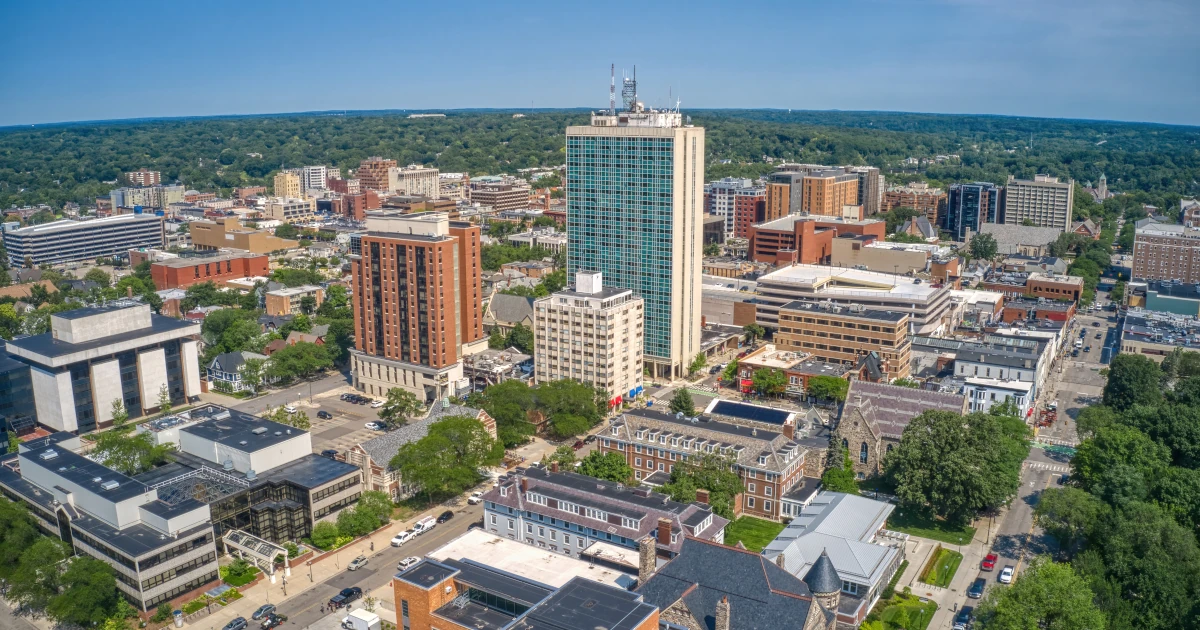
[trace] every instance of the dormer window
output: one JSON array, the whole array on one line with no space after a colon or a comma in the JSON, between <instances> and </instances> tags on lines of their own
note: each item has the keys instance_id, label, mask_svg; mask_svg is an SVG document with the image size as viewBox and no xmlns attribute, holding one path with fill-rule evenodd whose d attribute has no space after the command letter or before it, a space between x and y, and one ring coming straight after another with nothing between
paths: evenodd
<instances>
[{"instance_id":1,"label":"dormer window","mask_svg":"<svg viewBox=\"0 0 1200 630\"><path fill-rule=\"evenodd\" d=\"M646 431L644 430L638 430L636 434L637 439L645 439Z\"/></svg>"},{"instance_id":2,"label":"dormer window","mask_svg":"<svg viewBox=\"0 0 1200 630\"><path fill-rule=\"evenodd\" d=\"M758 459L758 463L761 465L765 465L767 462L767 456L763 455L760 455Z\"/></svg>"},{"instance_id":3,"label":"dormer window","mask_svg":"<svg viewBox=\"0 0 1200 630\"><path fill-rule=\"evenodd\" d=\"M665 444L666 442L666 437L667 436L663 435L659 437L659 443L661 444Z\"/></svg>"},{"instance_id":4,"label":"dormer window","mask_svg":"<svg viewBox=\"0 0 1200 630\"><path fill-rule=\"evenodd\" d=\"M619 435L619 428L615 426L611 428L611 435L615 436Z\"/></svg>"},{"instance_id":5,"label":"dormer window","mask_svg":"<svg viewBox=\"0 0 1200 630\"><path fill-rule=\"evenodd\" d=\"M507 486L501 486L499 489L500 495L503 497L507 497L507 490L508 490Z\"/></svg>"}]
</instances>

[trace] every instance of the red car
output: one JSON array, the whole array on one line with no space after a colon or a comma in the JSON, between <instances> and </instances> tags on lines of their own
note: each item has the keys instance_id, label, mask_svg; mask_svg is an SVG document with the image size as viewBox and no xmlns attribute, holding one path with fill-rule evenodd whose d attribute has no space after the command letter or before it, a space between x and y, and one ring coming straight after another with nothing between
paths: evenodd
<instances>
[{"instance_id":1,"label":"red car","mask_svg":"<svg viewBox=\"0 0 1200 630\"><path fill-rule=\"evenodd\" d=\"M981 564L981 569L985 571L989 571L994 570L995 565L998 560L998 556L993 553L989 553L983 560Z\"/></svg>"}]
</instances>

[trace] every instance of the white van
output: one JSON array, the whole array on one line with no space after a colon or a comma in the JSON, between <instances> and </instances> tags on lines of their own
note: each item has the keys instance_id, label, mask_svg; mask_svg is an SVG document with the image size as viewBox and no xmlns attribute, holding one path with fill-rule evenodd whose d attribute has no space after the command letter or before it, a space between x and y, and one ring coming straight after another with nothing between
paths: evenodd
<instances>
[{"instance_id":1,"label":"white van","mask_svg":"<svg viewBox=\"0 0 1200 630\"><path fill-rule=\"evenodd\" d=\"M414 525L412 529L415 534L420 535L432 529L436 524L436 519L430 515L421 519Z\"/></svg>"}]
</instances>

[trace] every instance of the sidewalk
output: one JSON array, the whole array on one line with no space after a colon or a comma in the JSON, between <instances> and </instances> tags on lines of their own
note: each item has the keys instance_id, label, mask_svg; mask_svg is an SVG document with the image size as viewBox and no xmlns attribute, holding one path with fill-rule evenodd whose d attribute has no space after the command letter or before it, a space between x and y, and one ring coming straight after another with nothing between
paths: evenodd
<instances>
[{"instance_id":1,"label":"sidewalk","mask_svg":"<svg viewBox=\"0 0 1200 630\"><path fill-rule=\"evenodd\" d=\"M1007 513L1006 509L994 519L982 518L975 522L977 529L975 537L969 545L958 545L912 536L906 544L906 554L909 564L905 574L897 584L897 590L902 590L906 585L910 588L913 595L929 599L937 603L938 607L927 630L942 630L951 628L956 605L963 596L978 572L978 568L988 552L990 543L994 542ZM948 588L936 587L919 582L918 578L933 551L939 546L956 551L964 556Z\"/></svg>"}]
</instances>

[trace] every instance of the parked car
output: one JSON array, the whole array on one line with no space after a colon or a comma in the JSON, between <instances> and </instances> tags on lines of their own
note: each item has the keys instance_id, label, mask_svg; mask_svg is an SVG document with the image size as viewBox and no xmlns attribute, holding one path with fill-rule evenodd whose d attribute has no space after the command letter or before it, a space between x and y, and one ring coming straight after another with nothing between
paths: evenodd
<instances>
[{"instance_id":1,"label":"parked car","mask_svg":"<svg viewBox=\"0 0 1200 630\"><path fill-rule=\"evenodd\" d=\"M969 606L963 606L954 618L953 630L968 630L973 620L973 607Z\"/></svg>"},{"instance_id":2,"label":"parked car","mask_svg":"<svg viewBox=\"0 0 1200 630\"><path fill-rule=\"evenodd\" d=\"M1058 482L1059 485L1065 485L1069 482L1070 478L1069 474L1064 473L1059 477Z\"/></svg>"},{"instance_id":3,"label":"parked car","mask_svg":"<svg viewBox=\"0 0 1200 630\"><path fill-rule=\"evenodd\" d=\"M360 555L352 560L347 567L349 571L354 571L364 567L370 562L365 556Z\"/></svg>"},{"instance_id":4,"label":"parked car","mask_svg":"<svg viewBox=\"0 0 1200 630\"><path fill-rule=\"evenodd\" d=\"M444 523L450 520L454 517L453 511L447 510L437 517L436 522L440 524Z\"/></svg>"},{"instance_id":5,"label":"parked car","mask_svg":"<svg viewBox=\"0 0 1200 630\"><path fill-rule=\"evenodd\" d=\"M328 602L328 606L335 609L347 605L351 602L362 597L362 589L359 587L349 587L343 589Z\"/></svg>"},{"instance_id":6,"label":"parked car","mask_svg":"<svg viewBox=\"0 0 1200 630\"><path fill-rule=\"evenodd\" d=\"M1010 584L1013 580L1015 571L1015 569L1012 565L1008 565L1003 568L998 578L999 582L1006 584Z\"/></svg>"},{"instance_id":7,"label":"parked car","mask_svg":"<svg viewBox=\"0 0 1200 630\"><path fill-rule=\"evenodd\" d=\"M1086 353L1090 352L1090 346L1086 346L1084 349L1085 354Z\"/></svg>"},{"instance_id":8,"label":"parked car","mask_svg":"<svg viewBox=\"0 0 1200 630\"><path fill-rule=\"evenodd\" d=\"M222 630L244 630L248 625L247 619L239 616L226 624Z\"/></svg>"},{"instance_id":9,"label":"parked car","mask_svg":"<svg viewBox=\"0 0 1200 630\"><path fill-rule=\"evenodd\" d=\"M989 571L994 570L995 565L998 560L998 556L993 553L988 553L981 563L981 569L985 571Z\"/></svg>"},{"instance_id":10,"label":"parked car","mask_svg":"<svg viewBox=\"0 0 1200 630\"><path fill-rule=\"evenodd\" d=\"M1092 324L1093 327L1100 327L1100 323L1097 321L1093 321Z\"/></svg>"},{"instance_id":11,"label":"parked car","mask_svg":"<svg viewBox=\"0 0 1200 630\"><path fill-rule=\"evenodd\" d=\"M397 533L391 540L391 546L398 547L412 539L415 535L411 529Z\"/></svg>"},{"instance_id":12,"label":"parked car","mask_svg":"<svg viewBox=\"0 0 1200 630\"><path fill-rule=\"evenodd\" d=\"M336 449L326 449L321 451L321 455L332 459L337 457L339 453Z\"/></svg>"},{"instance_id":13,"label":"parked car","mask_svg":"<svg viewBox=\"0 0 1200 630\"><path fill-rule=\"evenodd\" d=\"M581 449L585 446L585 442L582 440L577 440L572 446L573 450L577 450Z\"/></svg>"},{"instance_id":14,"label":"parked car","mask_svg":"<svg viewBox=\"0 0 1200 630\"><path fill-rule=\"evenodd\" d=\"M323 410L317 411L317 417L321 419L332 419L332 414Z\"/></svg>"},{"instance_id":15,"label":"parked car","mask_svg":"<svg viewBox=\"0 0 1200 630\"><path fill-rule=\"evenodd\" d=\"M434 517L428 516L414 524L412 531L418 535L422 534L433 528L436 524Z\"/></svg>"},{"instance_id":16,"label":"parked car","mask_svg":"<svg viewBox=\"0 0 1200 630\"><path fill-rule=\"evenodd\" d=\"M473 505L482 502L483 492L473 492L468 499L468 503Z\"/></svg>"},{"instance_id":17,"label":"parked car","mask_svg":"<svg viewBox=\"0 0 1200 630\"><path fill-rule=\"evenodd\" d=\"M471 523L468 527L468 531L474 529L483 529L483 523L478 521L476 521Z\"/></svg>"},{"instance_id":18,"label":"parked car","mask_svg":"<svg viewBox=\"0 0 1200 630\"><path fill-rule=\"evenodd\" d=\"M270 630L281 625L289 619L286 615L271 613L263 621L261 625L261 630Z\"/></svg>"},{"instance_id":19,"label":"parked car","mask_svg":"<svg viewBox=\"0 0 1200 630\"><path fill-rule=\"evenodd\" d=\"M365 426L367 429L383 431L387 426L382 423L374 421L366 422Z\"/></svg>"},{"instance_id":20,"label":"parked car","mask_svg":"<svg viewBox=\"0 0 1200 630\"><path fill-rule=\"evenodd\" d=\"M592 434L585 437L584 440L585 443L589 444L596 441L598 439L596 435Z\"/></svg>"},{"instance_id":21,"label":"parked car","mask_svg":"<svg viewBox=\"0 0 1200 630\"><path fill-rule=\"evenodd\" d=\"M380 408L386 404L386 401L382 400L376 400L371 403L371 408Z\"/></svg>"},{"instance_id":22,"label":"parked car","mask_svg":"<svg viewBox=\"0 0 1200 630\"><path fill-rule=\"evenodd\" d=\"M290 414L292 413L296 413L297 410L295 406L289 405L285 405L284 408L285 411Z\"/></svg>"},{"instance_id":23,"label":"parked car","mask_svg":"<svg viewBox=\"0 0 1200 630\"><path fill-rule=\"evenodd\" d=\"M968 589L967 594L968 598L978 599L982 598L986 584L986 580L981 577L976 579Z\"/></svg>"},{"instance_id":24,"label":"parked car","mask_svg":"<svg viewBox=\"0 0 1200 630\"><path fill-rule=\"evenodd\" d=\"M257 609L252 615L252 620L259 620L276 610L276 606L272 604L264 604Z\"/></svg>"},{"instance_id":25,"label":"parked car","mask_svg":"<svg viewBox=\"0 0 1200 630\"><path fill-rule=\"evenodd\" d=\"M1102 339L1103 336L1102 333L1098 333L1095 335L1095 339Z\"/></svg>"},{"instance_id":26,"label":"parked car","mask_svg":"<svg viewBox=\"0 0 1200 630\"><path fill-rule=\"evenodd\" d=\"M414 556L402 559L398 564L397 569L400 571L404 571L410 568L419 562L419 558Z\"/></svg>"}]
</instances>

